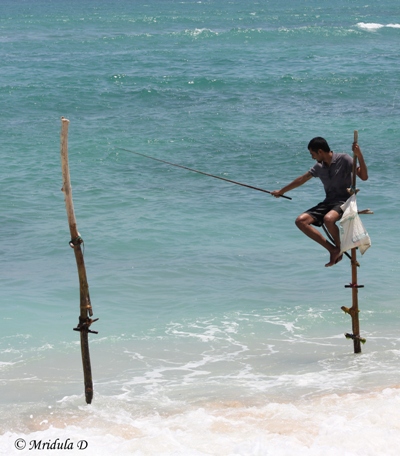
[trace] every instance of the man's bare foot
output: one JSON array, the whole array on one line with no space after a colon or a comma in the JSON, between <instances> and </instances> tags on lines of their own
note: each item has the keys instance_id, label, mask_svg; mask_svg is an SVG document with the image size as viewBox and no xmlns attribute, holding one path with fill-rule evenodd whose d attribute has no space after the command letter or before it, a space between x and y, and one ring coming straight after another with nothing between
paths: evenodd
<instances>
[{"instance_id":1,"label":"man's bare foot","mask_svg":"<svg viewBox=\"0 0 400 456\"><path fill-rule=\"evenodd\" d=\"M338 255L340 256L336 259L335 264L339 263L342 259L343 258L343 254L340 254L342 255Z\"/></svg>"},{"instance_id":2,"label":"man's bare foot","mask_svg":"<svg viewBox=\"0 0 400 456\"><path fill-rule=\"evenodd\" d=\"M341 260L343 255L340 254L340 248L336 248L330 252L330 262L326 264L325 263L325 267L330 267L336 264Z\"/></svg>"}]
</instances>

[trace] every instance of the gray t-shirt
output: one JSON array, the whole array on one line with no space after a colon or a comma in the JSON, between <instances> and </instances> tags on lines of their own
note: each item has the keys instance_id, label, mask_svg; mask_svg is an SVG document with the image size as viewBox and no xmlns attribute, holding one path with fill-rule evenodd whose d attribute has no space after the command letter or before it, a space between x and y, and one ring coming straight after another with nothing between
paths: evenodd
<instances>
[{"instance_id":1,"label":"gray t-shirt","mask_svg":"<svg viewBox=\"0 0 400 456\"><path fill-rule=\"evenodd\" d=\"M319 177L323 183L326 195L325 202L334 203L343 203L348 199L350 195L347 190L347 189L351 187L352 181L352 169L353 161L352 157L344 153L334 153L333 151L332 161L329 167L324 163L316 163L309 171L313 177Z\"/></svg>"}]
</instances>

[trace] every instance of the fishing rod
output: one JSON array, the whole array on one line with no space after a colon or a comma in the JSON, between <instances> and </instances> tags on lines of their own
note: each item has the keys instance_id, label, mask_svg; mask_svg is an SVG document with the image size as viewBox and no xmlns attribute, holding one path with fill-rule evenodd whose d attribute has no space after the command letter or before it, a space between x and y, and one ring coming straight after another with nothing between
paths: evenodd
<instances>
[{"instance_id":1,"label":"fishing rod","mask_svg":"<svg viewBox=\"0 0 400 456\"><path fill-rule=\"evenodd\" d=\"M222 180L230 183L249 188L255 190L270 194L272 194L272 192L264 189L246 184L211 174L181 165L173 163L160 159L147 155L131 150L123 148L118 147L117 149L132 153L150 159L166 164L180 168L197 173L210 177ZM293 198L283 195L280 197L290 200Z\"/></svg>"}]
</instances>

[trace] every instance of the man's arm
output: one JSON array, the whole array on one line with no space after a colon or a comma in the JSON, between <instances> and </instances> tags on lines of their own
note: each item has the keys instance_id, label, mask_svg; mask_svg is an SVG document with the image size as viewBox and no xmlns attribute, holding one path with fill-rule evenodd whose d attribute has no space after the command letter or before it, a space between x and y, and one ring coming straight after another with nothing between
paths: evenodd
<instances>
[{"instance_id":1,"label":"man's arm","mask_svg":"<svg viewBox=\"0 0 400 456\"><path fill-rule=\"evenodd\" d=\"M358 144L357 143L353 143L352 149L359 162L359 166L357 168L357 175L361 180L366 181L368 178L368 170L361 150Z\"/></svg>"},{"instance_id":2,"label":"man's arm","mask_svg":"<svg viewBox=\"0 0 400 456\"><path fill-rule=\"evenodd\" d=\"M313 177L311 173L308 170L308 172L301 176L300 176L292 181L292 182L281 189L279 190L272 191L271 194L277 198L281 196L287 192L296 188L302 185Z\"/></svg>"}]
</instances>

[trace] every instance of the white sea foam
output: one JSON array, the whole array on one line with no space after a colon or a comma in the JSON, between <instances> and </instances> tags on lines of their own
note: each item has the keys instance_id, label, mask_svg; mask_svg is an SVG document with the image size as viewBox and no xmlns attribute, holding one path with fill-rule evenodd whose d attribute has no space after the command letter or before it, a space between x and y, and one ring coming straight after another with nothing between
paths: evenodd
<instances>
[{"instance_id":1,"label":"white sea foam","mask_svg":"<svg viewBox=\"0 0 400 456\"><path fill-rule=\"evenodd\" d=\"M367 23L361 22L356 25L360 28L370 30L376 30L385 27L383 24L375 23Z\"/></svg>"},{"instance_id":2,"label":"white sea foam","mask_svg":"<svg viewBox=\"0 0 400 456\"><path fill-rule=\"evenodd\" d=\"M400 28L400 24L395 24L397 23L392 24L388 24L372 23L368 23L360 22L356 24L359 28L372 31L379 30L379 29L387 27L388 28Z\"/></svg>"},{"instance_id":3,"label":"white sea foam","mask_svg":"<svg viewBox=\"0 0 400 456\"><path fill-rule=\"evenodd\" d=\"M315 456L332 455L397 456L400 442L400 393L398 388L388 388L378 392L363 394L335 394L288 402L268 402L259 397L257 403L247 403L240 400L208 402L195 406L176 403L160 412L156 408L147 410L140 409L133 403L111 398L99 398L91 407L77 406L79 398L63 399L61 408L43 410L42 414L26 416L14 430L5 432L0 438L0 447L5 454L14 454L16 440L23 438L29 446L31 441L54 442L57 438L61 443L68 439L75 444L80 440L84 440L89 444L84 453L91 456L116 453L123 455L210 455L221 456L241 455L245 456L274 454L279 456L300 455ZM58 455L65 454L61 450L50 453ZM30 454L27 449L17 454ZM76 450L68 454L81 454Z\"/></svg>"}]
</instances>

